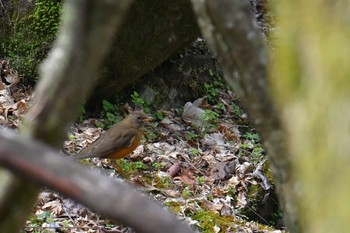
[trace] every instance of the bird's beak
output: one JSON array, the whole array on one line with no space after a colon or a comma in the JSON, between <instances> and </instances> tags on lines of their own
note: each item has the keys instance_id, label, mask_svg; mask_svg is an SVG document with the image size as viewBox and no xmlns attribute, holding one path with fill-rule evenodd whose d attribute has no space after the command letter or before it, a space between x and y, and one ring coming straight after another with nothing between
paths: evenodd
<instances>
[{"instance_id":1,"label":"bird's beak","mask_svg":"<svg viewBox=\"0 0 350 233\"><path fill-rule=\"evenodd\" d=\"M155 118L147 116L149 117L146 118L142 120L145 122L150 122L155 120Z\"/></svg>"}]
</instances>

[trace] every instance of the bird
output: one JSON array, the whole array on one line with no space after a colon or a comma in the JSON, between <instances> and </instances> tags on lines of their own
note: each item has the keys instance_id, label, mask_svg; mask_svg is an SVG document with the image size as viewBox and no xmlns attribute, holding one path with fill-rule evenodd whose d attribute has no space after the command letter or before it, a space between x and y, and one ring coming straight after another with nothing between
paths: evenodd
<instances>
[{"instance_id":1,"label":"bird","mask_svg":"<svg viewBox=\"0 0 350 233\"><path fill-rule=\"evenodd\" d=\"M93 157L111 159L115 160L125 157L134 151L140 144L141 139L143 134L143 127L145 123L153 120L153 118L147 115L142 111L133 111L128 114L122 121L113 126L99 137L97 140L73 157L78 160Z\"/></svg>"}]
</instances>

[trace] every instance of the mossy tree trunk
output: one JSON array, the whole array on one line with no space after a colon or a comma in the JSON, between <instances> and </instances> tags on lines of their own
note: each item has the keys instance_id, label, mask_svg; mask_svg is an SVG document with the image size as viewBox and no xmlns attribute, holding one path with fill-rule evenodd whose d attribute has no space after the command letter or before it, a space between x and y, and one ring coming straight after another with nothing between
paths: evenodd
<instances>
[{"instance_id":1,"label":"mossy tree trunk","mask_svg":"<svg viewBox=\"0 0 350 233\"><path fill-rule=\"evenodd\" d=\"M296 0L294 1L276 1L275 4L278 15L278 49L272 52L273 62L271 79L274 89L274 96L283 117L283 122L287 130L287 147L290 152L292 163L292 172L294 180L294 191L298 196L296 205L297 209L297 214L301 224L300 232L347 232L350 227L350 204L349 200L350 186L350 142L350 67L349 63L350 45L349 39L350 35L350 14L350 1L322 1L312 0L308 1Z\"/></svg>"},{"instance_id":2,"label":"mossy tree trunk","mask_svg":"<svg viewBox=\"0 0 350 233\"><path fill-rule=\"evenodd\" d=\"M294 204L296 203L290 171L291 162L286 149L285 144L286 139L280 117L276 111L274 101L271 95L267 78L268 72L268 56L266 40L258 27L256 20L252 15L251 8L248 1L235 0L219 1L204 1L192 0L193 5L198 17L198 21L203 33L211 47L222 61L224 77L228 83L240 96L241 100L248 112L252 122L256 127L262 137L264 144L269 156L276 179L277 188L288 226L295 226L297 229L298 221Z\"/></svg>"},{"instance_id":3,"label":"mossy tree trunk","mask_svg":"<svg viewBox=\"0 0 350 233\"><path fill-rule=\"evenodd\" d=\"M350 188L350 172L349 168L350 136L350 67L347 63L350 49L349 37L350 1L275 1L277 16L277 48L271 51L272 62L269 81L267 77L267 64L265 47L249 14L246 2L238 0L218 1L204 1L192 0L203 32L212 47L222 59L226 78L240 93L253 121L262 135L274 168L285 213L287 227L290 232L347 232L349 228L350 210L349 198Z\"/></svg>"}]
</instances>

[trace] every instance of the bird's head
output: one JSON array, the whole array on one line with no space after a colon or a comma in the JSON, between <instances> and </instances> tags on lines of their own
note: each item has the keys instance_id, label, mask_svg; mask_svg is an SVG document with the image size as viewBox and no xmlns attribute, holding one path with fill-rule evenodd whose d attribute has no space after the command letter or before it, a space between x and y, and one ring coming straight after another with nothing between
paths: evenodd
<instances>
[{"instance_id":1,"label":"bird's head","mask_svg":"<svg viewBox=\"0 0 350 233\"><path fill-rule=\"evenodd\" d=\"M132 111L126 118L126 119L130 125L131 126L134 128L140 128L147 122L153 121L154 119L146 114L142 111Z\"/></svg>"}]
</instances>

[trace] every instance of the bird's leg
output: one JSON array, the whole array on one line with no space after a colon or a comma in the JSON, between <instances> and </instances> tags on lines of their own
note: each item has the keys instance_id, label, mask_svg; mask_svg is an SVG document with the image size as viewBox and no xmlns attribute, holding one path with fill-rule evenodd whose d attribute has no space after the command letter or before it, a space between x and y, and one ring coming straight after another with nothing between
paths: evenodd
<instances>
[{"instance_id":1,"label":"bird's leg","mask_svg":"<svg viewBox=\"0 0 350 233\"><path fill-rule=\"evenodd\" d=\"M116 159L111 159L110 158L111 162L113 168L118 174L123 176L124 174L123 168L122 168Z\"/></svg>"}]
</instances>

